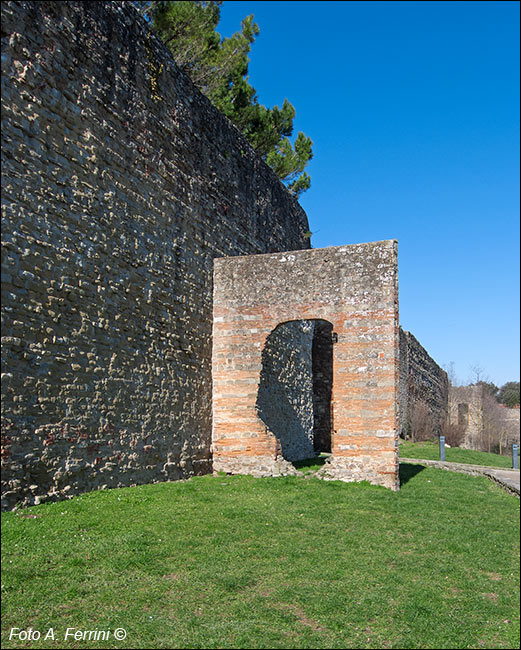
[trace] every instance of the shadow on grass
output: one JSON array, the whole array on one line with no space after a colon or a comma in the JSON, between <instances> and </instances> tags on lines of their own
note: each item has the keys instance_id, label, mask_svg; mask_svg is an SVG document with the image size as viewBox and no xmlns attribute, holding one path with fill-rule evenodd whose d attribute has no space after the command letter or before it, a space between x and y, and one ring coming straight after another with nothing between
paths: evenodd
<instances>
[{"instance_id":1,"label":"shadow on grass","mask_svg":"<svg viewBox=\"0 0 521 650\"><path fill-rule=\"evenodd\" d=\"M399 468L399 477L401 486L406 483L419 473L425 469L425 467L421 465L412 464L406 463L400 463Z\"/></svg>"},{"instance_id":2,"label":"shadow on grass","mask_svg":"<svg viewBox=\"0 0 521 650\"><path fill-rule=\"evenodd\" d=\"M298 461L291 462L297 470L305 471L309 468L311 470L316 470L325 464L325 463L329 455L322 455Z\"/></svg>"}]
</instances>

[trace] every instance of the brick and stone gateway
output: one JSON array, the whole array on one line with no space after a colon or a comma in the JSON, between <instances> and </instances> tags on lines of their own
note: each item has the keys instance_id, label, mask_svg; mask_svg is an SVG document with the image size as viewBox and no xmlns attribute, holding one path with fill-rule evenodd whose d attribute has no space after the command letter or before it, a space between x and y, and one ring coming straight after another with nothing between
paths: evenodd
<instances>
[{"instance_id":1,"label":"brick and stone gateway","mask_svg":"<svg viewBox=\"0 0 521 650\"><path fill-rule=\"evenodd\" d=\"M399 489L397 448L398 428L399 330L398 317L397 241L392 240L364 244L320 249L216 259L214 263L214 307L212 368L213 390L213 433L212 438L214 471L269 476L292 473L295 469L283 456L281 443L260 416L258 399L263 365L263 352L269 337L281 324L297 321L330 323L333 331L333 375L331 401L331 456L322 472L327 477L350 481L364 480L393 489Z\"/></svg>"}]
</instances>

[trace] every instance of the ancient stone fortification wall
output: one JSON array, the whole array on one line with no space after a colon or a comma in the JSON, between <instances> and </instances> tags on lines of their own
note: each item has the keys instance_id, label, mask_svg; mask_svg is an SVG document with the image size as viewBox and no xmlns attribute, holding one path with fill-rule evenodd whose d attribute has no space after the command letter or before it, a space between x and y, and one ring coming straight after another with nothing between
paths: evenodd
<instances>
[{"instance_id":1,"label":"ancient stone fortification wall","mask_svg":"<svg viewBox=\"0 0 521 650\"><path fill-rule=\"evenodd\" d=\"M25 504L99 488L178 478L210 470L211 386L212 261L214 257L307 248L307 219L299 206L231 124L217 112L174 65L168 52L150 33L129 2L44 2L2 2L2 166L3 176L2 319L2 411L5 505Z\"/></svg>"},{"instance_id":2,"label":"ancient stone fortification wall","mask_svg":"<svg viewBox=\"0 0 521 650\"><path fill-rule=\"evenodd\" d=\"M449 388L447 375L429 355L412 334L400 328L400 382L399 401L400 427L401 435L407 435L414 409L421 405L427 405L434 425L434 434L439 435L442 421L447 417L448 409L448 394Z\"/></svg>"},{"instance_id":3,"label":"ancient stone fortification wall","mask_svg":"<svg viewBox=\"0 0 521 650\"><path fill-rule=\"evenodd\" d=\"M502 407L503 418L504 422L511 425L513 430L517 430L518 437L519 439L519 431L521 420L521 414L519 406L515 408Z\"/></svg>"}]
</instances>

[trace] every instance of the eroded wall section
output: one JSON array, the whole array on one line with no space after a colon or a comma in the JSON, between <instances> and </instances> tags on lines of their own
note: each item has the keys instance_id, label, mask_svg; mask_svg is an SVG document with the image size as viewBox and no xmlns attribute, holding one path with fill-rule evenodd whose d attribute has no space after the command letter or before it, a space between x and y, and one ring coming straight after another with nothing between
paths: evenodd
<instances>
[{"instance_id":1,"label":"eroded wall section","mask_svg":"<svg viewBox=\"0 0 521 650\"><path fill-rule=\"evenodd\" d=\"M214 260L213 386L213 445L214 469L234 473L251 473L255 475L274 475L292 472L292 466L284 459L279 439L260 416L257 406L263 366L262 355L269 337L281 323L317 319L331 324L333 329L333 362L331 459L323 475L349 481L365 480L394 489L398 488L397 438L398 366L398 318L397 245L394 240L373 243L277 254Z\"/></svg>"}]
</instances>

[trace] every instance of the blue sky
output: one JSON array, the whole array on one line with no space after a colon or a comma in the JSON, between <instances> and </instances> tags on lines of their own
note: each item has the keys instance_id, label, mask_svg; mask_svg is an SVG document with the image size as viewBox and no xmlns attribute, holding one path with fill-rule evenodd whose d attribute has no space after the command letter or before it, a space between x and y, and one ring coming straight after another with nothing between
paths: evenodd
<instances>
[{"instance_id":1,"label":"blue sky","mask_svg":"<svg viewBox=\"0 0 521 650\"><path fill-rule=\"evenodd\" d=\"M302 129L314 141L314 158L307 168L313 184L300 201L309 218L314 248L395 238L399 240L400 320L403 328L412 332L441 366L452 363L457 377L462 384L473 379L472 366L480 365L488 379L499 385L519 377L519 2L328 2L226 1L222 6L219 30L224 37L234 33L245 16L253 13L261 31L252 49L249 76L261 103L271 107L288 98L296 108L295 133Z\"/></svg>"}]
</instances>

